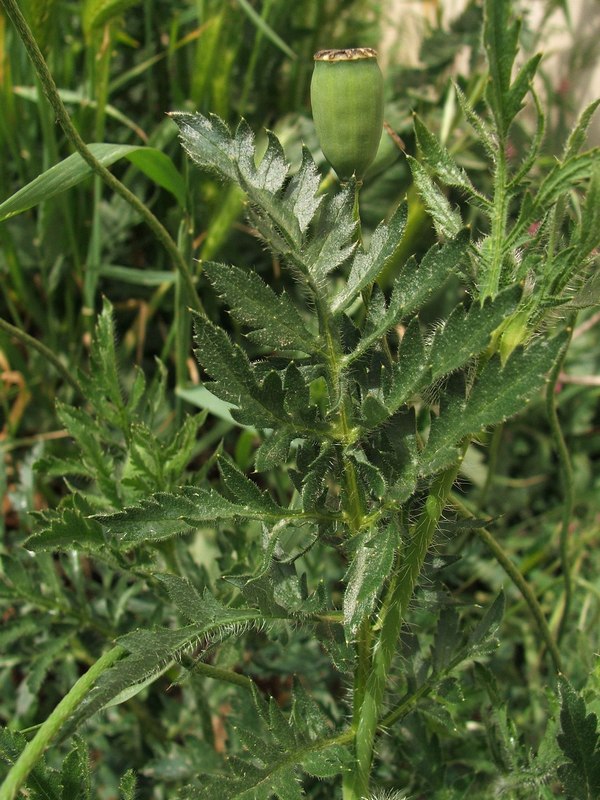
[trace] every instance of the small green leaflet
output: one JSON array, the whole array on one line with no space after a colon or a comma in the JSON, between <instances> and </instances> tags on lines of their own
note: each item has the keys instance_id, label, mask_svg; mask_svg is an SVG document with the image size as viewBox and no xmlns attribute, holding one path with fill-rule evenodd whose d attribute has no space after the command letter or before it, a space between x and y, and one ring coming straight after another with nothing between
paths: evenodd
<instances>
[{"instance_id":1,"label":"small green leaflet","mask_svg":"<svg viewBox=\"0 0 600 800\"><path fill-rule=\"evenodd\" d=\"M470 234L468 229L463 229L450 241L441 246L435 245L429 249L417 266L413 258L408 260L395 280L390 305L398 305L401 310L401 317L405 318L415 313L426 303L436 290L440 290L448 276L461 272L461 266L465 258L469 243Z\"/></svg>"},{"instance_id":2,"label":"small green leaflet","mask_svg":"<svg viewBox=\"0 0 600 800\"><path fill-rule=\"evenodd\" d=\"M262 472L267 471L283 464L287 461L291 444L294 438L294 433L283 428L277 431L273 431L263 442L256 452L255 463L255 468L257 472Z\"/></svg>"},{"instance_id":3,"label":"small green leaflet","mask_svg":"<svg viewBox=\"0 0 600 800\"><path fill-rule=\"evenodd\" d=\"M30 792L31 800L62 800L59 781L59 773L47 766L43 754L37 761L27 778L26 785ZM27 739L21 734L4 727L0 727L0 762L10 766L14 764L27 744Z\"/></svg>"},{"instance_id":4,"label":"small green leaflet","mask_svg":"<svg viewBox=\"0 0 600 800\"><path fill-rule=\"evenodd\" d=\"M196 317L196 339L198 347L195 352L199 362L216 381L208 387L213 394L238 407L231 411L233 417L241 423L266 428L278 427L277 420L285 416L282 409L283 391L279 384L279 398L266 385L260 386L247 356L238 345L233 344L224 330L203 318Z\"/></svg>"},{"instance_id":5,"label":"small green leaflet","mask_svg":"<svg viewBox=\"0 0 600 800\"><path fill-rule=\"evenodd\" d=\"M236 725L236 733L248 754L244 757L233 755L228 757L224 771L218 774L200 775L196 786L185 787L181 796L187 800L270 800L302 800L305 796L299 779L301 771L323 778L337 776L342 772L350 757L346 748L328 741L329 726L327 719L312 699L303 690L301 703L305 713L299 718L299 708L294 697L291 719L287 718L272 698L268 702L254 689L253 696L257 727L251 729L245 725ZM301 690L296 686L295 692Z\"/></svg>"},{"instance_id":6,"label":"small green leaflet","mask_svg":"<svg viewBox=\"0 0 600 800\"><path fill-rule=\"evenodd\" d=\"M223 264L209 262L203 264L204 271L219 294L227 302L235 319L252 329L248 337L259 344L276 349L294 349L310 354L318 347L317 343L306 327L295 305L285 293L277 295L255 272Z\"/></svg>"},{"instance_id":7,"label":"small green leaflet","mask_svg":"<svg viewBox=\"0 0 600 800\"><path fill-rule=\"evenodd\" d=\"M488 344L492 333L511 312L516 308L521 296L521 287L513 286L498 294L493 300L489 300L482 306L474 302L469 310L465 311L463 305L459 304L442 326L437 328L428 353L428 360L431 370L431 379L435 380L466 364L471 358L483 351Z\"/></svg>"},{"instance_id":8,"label":"small green leaflet","mask_svg":"<svg viewBox=\"0 0 600 800\"><path fill-rule=\"evenodd\" d=\"M384 399L384 403L390 414L396 412L403 404L407 402L416 391L424 385L430 383L430 371L426 355L425 346L420 329L419 321L415 318L407 328L400 344L396 361L390 370L382 373L382 383Z\"/></svg>"},{"instance_id":9,"label":"small green leaflet","mask_svg":"<svg viewBox=\"0 0 600 800\"><path fill-rule=\"evenodd\" d=\"M213 172L229 182L239 183L250 201L249 215L260 235L270 246L303 272L307 271L303 250L306 231L321 201L316 195L319 183L318 173L308 151L304 151L301 168L294 178L285 186L288 170L281 145L275 136L269 131L266 151L257 167L254 134L243 119L233 135L221 120L214 116L206 117L202 115L176 112L170 115L180 127L182 144L191 159L202 168Z\"/></svg>"},{"instance_id":10,"label":"small green leaflet","mask_svg":"<svg viewBox=\"0 0 600 800\"><path fill-rule=\"evenodd\" d=\"M354 238L356 223L353 214L353 201L354 197L351 182L336 193L326 199L317 220L315 234L313 238L308 244L304 253L304 259L310 272L318 286L325 286L325 277L347 261L357 247Z\"/></svg>"},{"instance_id":11,"label":"small green leaflet","mask_svg":"<svg viewBox=\"0 0 600 800\"><path fill-rule=\"evenodd\" d=\"M514 118L522 107L522 101L529 88L541 56L535 55L524 64L511 84L512 69L517 54L520 29L520 21L510 19L511 3L507 0L486 0L485 5L484 41L491 79L487 84L486 99L493 113L500 136L503 141Z\"/></svg>"},{"instance_id":12,"label":"small green leaflet","mask_svg":"<svg viewBox=\"0 0 600 800\"><path fill-rule=\"evenodd\" d=\"M63 762L61 769L61 800L90 800L91 794L90 754L84 740L79 737L74 737L74 746Z\"/></svg>"},{"instance_id":13,"label":"small green leaflet","mask_svg":"<svg viewBox=\"0 0 600 800\"><path fill-rule=\"evenodd\" d=\"M431 168L444 184L461 188L472 194L476 192L464 169L460 168L449 152L425 126L419 117L415 114L414 125L417 142L425 163Z\"/></svg>"},{"instance_id":14,"label":"small green leaflet","mask_svg":"<svg viewBox=\"0 0 600 800\"><path fill-rule=\"evenodd\" d=\"M228 456L221 453L217 458L217 462L224 484L237 505L245 505L257 512L261 511L268 515L274 515L277 519L284 510L273 501L268 492L260 490L258 486L243 473Z\"/></svg>"},{"instance_id":15,"label":"small green leaflet","mask_svg":"<svg viewBox=\"0 0 600 800\"><path fill-rule=\"evenodd\" d=\"M137 779L133 770L128 770L120 780L119 787L120 800L135 800L136 796Z\"/></svg>"}]
</instances>

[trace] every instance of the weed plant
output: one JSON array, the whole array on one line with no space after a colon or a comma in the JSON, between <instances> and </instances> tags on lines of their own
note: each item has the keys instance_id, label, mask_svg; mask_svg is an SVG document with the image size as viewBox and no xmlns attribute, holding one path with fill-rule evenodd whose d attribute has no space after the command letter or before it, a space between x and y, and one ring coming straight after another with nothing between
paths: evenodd
<instances>
[{"instance_id":1,"label":"weed plant","mask_svg":"<svg viewBox=\"0 0 600 800\"><path fill-rule=\"evenodd\" d=\"M136 18L133 3L85 2L79 15L51 3L4 1L0 141L11 157L0 165L7 196L0 204L2 254L3 482L6 494L0 576L0 781L0 800L122 798L418 800L566 798L596 800L600 795L598 624L598 444L597 255L600 244L600 169L597 149L586 149L586 131L599 102L584 109L558 153L546 149L546 113L533 87L541 57L520 51L519 5L508 0L474 1L448 31L434 30L423 46L423 69L389 71L383 150L363 181L338 182L321 157L312 124L304 113L313 52L322 47L375 44L377 9L358 2L203 2L174 11L169 3L148 2ZM448 74L463 44L471 46L470 76ZM79 26L63 48L63 24Z\"/></svg>"}]
</instances>

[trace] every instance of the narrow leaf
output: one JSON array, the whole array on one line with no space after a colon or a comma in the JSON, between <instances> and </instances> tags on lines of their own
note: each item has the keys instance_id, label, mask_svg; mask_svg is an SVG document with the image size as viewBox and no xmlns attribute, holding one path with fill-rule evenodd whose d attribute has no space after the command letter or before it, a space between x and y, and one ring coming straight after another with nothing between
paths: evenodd
<instances>
[{"instance_id":1,"label":"narrow leaf","mask_svg":"<svg viewBox=\"0 0 600 800\"><path fill-rule=\"evenodd\" d=\"M74 153L44 172L0 204L0 222L23 212L78 184L92 174L93 170L78 153ZM168 156L157 149L140 146L99 143L91 143L86 146L101 164L107 167L122 158L127 158L158 185L166 189L174 195L183 208L186 203L186 192L184 180Z\"/></svg>"}]
</instances>

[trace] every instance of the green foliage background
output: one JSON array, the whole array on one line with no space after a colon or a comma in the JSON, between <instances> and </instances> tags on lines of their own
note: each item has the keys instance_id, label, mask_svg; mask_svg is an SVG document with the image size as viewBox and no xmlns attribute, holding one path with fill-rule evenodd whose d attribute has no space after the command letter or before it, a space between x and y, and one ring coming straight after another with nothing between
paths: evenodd
<instances>
[{"instance_id":1,"label":"green foliage background","mask_svg":"<svg viewBox=\"0 0 600 800\"><path fill-rule=\"evenodd\" d=\"M530 48L533 32L512 22L520 3L489 3L486 34L482 37L483 3L472 2L450 28L428 30L418 69L391 65L386 75L386 118L404 146L367 179L360 195L364 249L349 261L355 229L351 187L339 191L318 150L307 102L313 52L321 47L377 45L384 8L363 0L123 2L29 0L22 6L77 130L90 148L163 224L188 270L198 299L195 336L187 278L137 210L104 184L68 145L7 14L0 23L0 151L0 272L3 534L0 552L0 779L76 680L117 640L122 659L98 681L27 779L32 798L338 797L340 773L351 767L354 643L365 615L376 613L409 526L419 526L431 481L455 459L463 436L476 432L437 528L391 662L371 782L373 798L596 798L600 793L597 715L600 709L598 540L599 444L597 315L600 184L597 152L585 149L585 133L594 105L565 143L577 111L551 87L542 105L527 92L539 59ZM363 444L331 435L326 379L318 358L321 334L301 279L309 275L343 334L344 364L360 388ZM341 547L335 460L351 462L368 510L385 501L407 510L405 523L369 529ZM540 630L505 558L529 586L558 645L564 679L558 680ZM543 342L568 322L575 326L564 362L558 362L547 398L540 389L550 364ZM487 389L460 406L473 376L473 354L486 352L493 332L498 355L485 366ZM388 344L410 369L378 373ZM193 142L197 110L212 122L201 147ZM500 147L508 154L502 181L490 166ZM469 73L456 73L455 56L469 45ZM186 148L202 169L192 166L179 144L175 108ZM376 460L386 446L398 456L397 464ZM407 449L420 460L417 472L406 471ZM401 344L393 334L398 324L407 326ZM254 147L269 169L255 168ZM519 46L521 72L510 71ZM357 308L368 293L366 318ZM430 439L420 447L433 415Z\"/></svg>"}]
</instances>

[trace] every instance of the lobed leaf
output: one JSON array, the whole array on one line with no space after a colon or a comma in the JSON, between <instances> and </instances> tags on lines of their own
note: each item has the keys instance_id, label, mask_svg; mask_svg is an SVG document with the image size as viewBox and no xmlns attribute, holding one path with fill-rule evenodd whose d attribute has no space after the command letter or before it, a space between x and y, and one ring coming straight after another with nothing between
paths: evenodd
<instances>
[{"instance_id":1,"label":"lobed leaf","mask_svg":"<svg viewBox=\"0 0 600 800\"><path fill-rule=\"evenodd\" d=\"M437 329L428 352L428 361L431 372L431 379L435 380L466 364L469 360L483 351L488 344L492 333L517 306L521 295L521 288L513 285L499 294L493 300L489 300L481 306L475 302L467 312L460 303L454 310L448 319Z\"/></svg>"},{"instance_id":2,"label":"lobed leaf","mask_svg":"<svg viewBox=\"0 0 600 800\"><path fill-rule=\"evenodd\" d=\"M593 713L586 715L586 708L583 698L577 694L571 685L563 677L559 684L561 703L560 721L562 731L557 737L558 744L569 761L559 767L558 774L569 797L575 800L593 800L600 796L600 758L599 735L597 728L597 716Z\"/></svg>"},{"instance_id":3,"label":"lobed leaf","mask_svg":"<svg viewBox=\"0 0 600 800\"><path fill-rule=\"evenodd\" d=\"M388 224L381 222L372 235L368 252L359 250L355 253L348 278L344 287L334 298L331 304L331 311L336 314L348 307L358 295L362 291L372 284L384 268L393 255L405 229L407 218L407 207L404 202L396 210Z\"/></svg>"},{"instance_id":4,"label":"lobed leaf","mask_svg":"<svg viewBox=\"0 0 600 800\"><path fill-rule=\"evenodd\" d=\"M267 501L266 497L259 493L259 497L251 498L248 492L237 502L231 502L214 490L187 486L179 489L178 493L156 493L145 499L140 504L112 514L102 514L93 516L106 530L107 534L119 549L126 551L143 544L158 542L207 524L242 517L266 521L274 521L298 516L298 512L289 511Z\"/></svg>"}]
</instances>

